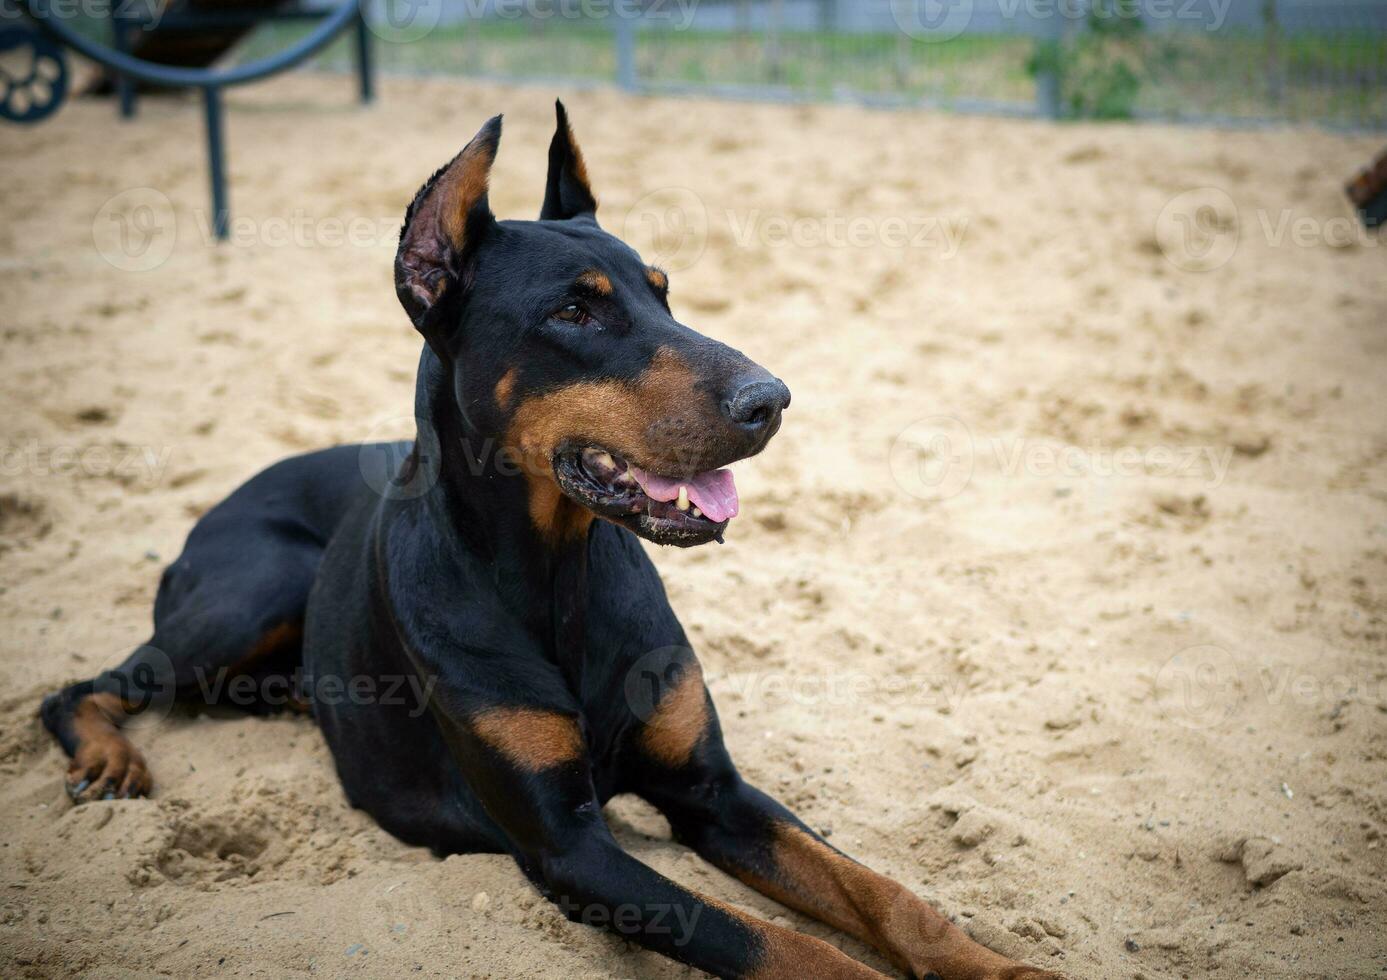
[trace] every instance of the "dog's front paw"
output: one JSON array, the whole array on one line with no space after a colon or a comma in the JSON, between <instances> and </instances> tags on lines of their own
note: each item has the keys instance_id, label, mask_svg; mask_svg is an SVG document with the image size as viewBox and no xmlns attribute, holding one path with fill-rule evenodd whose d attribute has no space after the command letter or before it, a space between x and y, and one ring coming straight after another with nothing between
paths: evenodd
<instances>
[{"instance_id":1,"label":"dog's front paw","mask_svg":"<svg viewBox=\"0 0 1387 980\"><path fill-rule=\"evenodd\" d=\"M153 784L143 755L125 738L116 731L104 737L84 740L79 746L67 773L65 784L68 795L78 804L100 799L126 799L148 795Z\"/></svg>"}]
</instances>

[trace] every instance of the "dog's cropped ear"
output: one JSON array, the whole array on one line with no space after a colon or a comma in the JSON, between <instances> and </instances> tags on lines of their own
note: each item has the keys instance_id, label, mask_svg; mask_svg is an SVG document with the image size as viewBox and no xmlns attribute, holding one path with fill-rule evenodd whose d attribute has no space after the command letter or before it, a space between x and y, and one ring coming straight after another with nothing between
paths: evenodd
<instances>
[{"instance_id":1,"label":"dog's cropped ear","mask_svg":"<svg viewBox=\"0 0 1387 980\"><path fill-rule=\"evenodd\" d=\"M563 220L595 214L597 202L589 185L584 160L573 134L564 105L561 101L556 101L557 128L549 149L549 165L545 196L540 216L540 220Z\"/></svg>"},{"instance_id":2,"label":"dog's cropped ear","mask_svg":"<svg viewBox=\"0 0 1387 980\"><path fill-rule=\"evenodd\" d=\"M467 289L467 258L496 224L488 202L489 176L501 135L501 115L490 119L451 162L437 171L417 193L406 214L395 261L396 294L416 327L433 343L438 314L446 298L456 298Z\"/></svg>"}]
</instances>

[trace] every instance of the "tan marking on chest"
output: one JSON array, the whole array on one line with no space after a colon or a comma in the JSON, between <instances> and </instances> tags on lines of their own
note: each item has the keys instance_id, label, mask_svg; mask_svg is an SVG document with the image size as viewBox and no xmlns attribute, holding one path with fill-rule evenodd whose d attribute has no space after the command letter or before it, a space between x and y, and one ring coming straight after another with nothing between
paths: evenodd
<instances>
[{"instance_id":1,"label":"tan marking on chest","mask_svg":"<svg viewBox=\"0 0 1387 980\"><path fill-rule=\"evenodd\" d=\"M695 662L685 665L677 684L661 700L640 734L641 749L649 756L664 765L673 768L686 764L709 726L709 710L700 666Z\"/></svg>"},{"instance_id":2,"label":"tan marking on chest","mask_svg":"<svg viewBox=\"0 0 1387 980\"><path fill-rule=\"evenodd\" d=\"M523 708L496 708L484 711L472 717L470 723L477 736L516 765L531 771L539 771L557 766L580 758L583 752L583 741L577 721L568 716L539 709Z\"/></svg>"}]
</instances>

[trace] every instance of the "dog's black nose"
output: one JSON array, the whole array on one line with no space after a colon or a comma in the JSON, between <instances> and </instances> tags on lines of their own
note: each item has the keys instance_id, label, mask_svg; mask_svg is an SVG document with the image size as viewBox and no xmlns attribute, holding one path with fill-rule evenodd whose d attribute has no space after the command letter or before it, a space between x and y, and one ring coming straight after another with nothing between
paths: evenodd
<instances>
[{"instance_id":1,"label":"dog's black nose","mask_svg":"<svg viewBox=\"0 0 1387 980\"><path fill-rule=\"evenodd\" d=\"M764 372L734 384L732 391L722 402L722 410L731 421L749 431L773 430L778 424L782 411L789 406L791 398L790 392L786 384Z\"/></svg>"}]
</instances>

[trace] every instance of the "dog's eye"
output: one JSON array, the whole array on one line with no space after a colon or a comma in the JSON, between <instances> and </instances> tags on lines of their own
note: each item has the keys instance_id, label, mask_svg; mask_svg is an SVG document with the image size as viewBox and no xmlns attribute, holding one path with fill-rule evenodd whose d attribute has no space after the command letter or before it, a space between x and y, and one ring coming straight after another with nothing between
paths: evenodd
<instances>
[{"instance_id":1,"label":"dog's eye","mask_svg":"<svg viewBox=\"0 0 1387 980\"><path fill-rule=\"evenodd\" d=\"M578 325L582 325L592 322L592 317L582 307L576 304L569 304L552 315L557 319Z\"/></svg>"}]
</instances>

